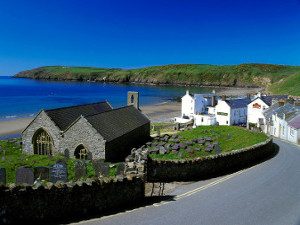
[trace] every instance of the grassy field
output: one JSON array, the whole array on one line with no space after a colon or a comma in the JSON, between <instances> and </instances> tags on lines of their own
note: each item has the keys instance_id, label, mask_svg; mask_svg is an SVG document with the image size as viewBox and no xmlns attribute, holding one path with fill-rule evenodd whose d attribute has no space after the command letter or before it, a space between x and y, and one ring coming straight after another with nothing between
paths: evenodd
<instances>
[{"instance_id":1,"label":"grassy field","mask_svg":"<svg viewBox=\"0 0 300 225\"><path fill-rule=\"evenodd\" d=\"M0 145L2 150L0 154L0 167L4 168L6 169L7 183L15 183L16 168L23 166L33 167L42 166L49 166L55 164L59 160L65 160L63 155L50 156L40 155L30 155L22 153L20 145L15 142L5 141L1 140ZM68 170L68 181L74 181L75 177L75 173L74 169L76 160L74 159L66 159ZM95 177L95 172L91 161L87 161L87 174L86 178ZM110 168L109 172L109 176L116 176L116 166ZM5 149L5 154L4 152Z\"/></svg>"},{"instance_id":2,"label":"grassy field","mask_svg":"<svg viewBox=\"0 0 300 225\"><path fill-rule=\"evenodd\" d=\"M277 82L270 86L269 90L274 93L282 94L286 94L287 93L294 96L300 96L300 73L297 73Z\"/></svg>"},{"instance_id":3,"label":"grassy field","mask_svg":"<svg viewBox=\"0 0 300 225\"><path fill-rule=\"evenodd\" d=\"M179 132L180 140L182 142L190 141L202 137L211 137L213 142L218 142L222 153L250 146L267 140L267 136L263 133L259 133L250 131L240 127L230 126L201 126L194 129L185 131ZM172 160L173 159L186 159L191 158L202 157L216 154L213 149L212 153L204 151L205 146L198 144L193 144L192 148L198 148L201 150L190 153L183 149L180 149L181 154L176 154L171 152L167 154L151 154L150 157L158 159Z\"/></svg>"},{"instance_id":4,"label":"grassy field","mask_svg":"<svg viewBox=\"0 0 300 225\"><path fill-rule=\"evenodd\" d=\"M183 84L225 86L255 86L268 87L293 75L300 73L300 66L291 66L264 64L247 64L222 66L198 64L179 64L175 65L155 66L136 69L113 69L86 67L74 67L54 66L42 67L18 73L15 77L24 77L38 79L70 80L87 81L99 81L122 82L132 82L158 84ZM279 93L277 88L271 88L269 89L275 93ZM290 89L285 89L285 91L290 91Z\"/></svg>"}]
</instances>

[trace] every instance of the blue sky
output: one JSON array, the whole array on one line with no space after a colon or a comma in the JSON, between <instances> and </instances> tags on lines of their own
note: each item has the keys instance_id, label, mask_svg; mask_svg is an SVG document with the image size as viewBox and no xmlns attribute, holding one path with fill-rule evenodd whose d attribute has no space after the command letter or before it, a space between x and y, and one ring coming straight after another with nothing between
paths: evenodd
<instances>
[{"instance_id":1,"label":"blue sky","mask_svg":"<svg viewBox=\"0 0 300 225\"><path fill-rule=\"evenodd\" d=\"M150 0L83 0L79 1L57 0L49 1L45 0L31 1L10 0L0 2L0 75L12 75L19 71L45 65L64 65L131 68L147 66L178 63L233 64L252 62L300 65L300 0L205 0Z\"/></svg>"}]
</instances>

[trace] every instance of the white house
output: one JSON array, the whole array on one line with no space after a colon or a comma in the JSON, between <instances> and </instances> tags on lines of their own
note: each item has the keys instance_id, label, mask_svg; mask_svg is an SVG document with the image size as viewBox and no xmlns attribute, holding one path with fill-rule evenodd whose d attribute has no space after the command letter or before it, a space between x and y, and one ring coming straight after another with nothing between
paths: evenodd
<instances>
[{"instance_id":1,"label":"white house","mask_svg":"<svg viewBox=\"0 0 300 225\"><path fill-rule=\"evenodd\" d=\"M268 96L258 93L252 101L248 104L247 111L247 126L248 128L255 127L259 127L263 132L266 128L266 119L264 113L270 107L274 104L279 103L279 105L284 105L288 97L287 95L270 95Z\"/></svg>"},{"instance_id":2,"label":"white house","mask_svg":"<svg viewBox=\"0 0 300 225\"><path fill-rule=\"evenodd\" d=\"M266 129L263 130L264 132L276 137L293 142L299 144L299 139L300 131L299 133L300 115L300 107L287 103L283 105L276 103L263 113L265 117L266 123Z\"/></svg>"},{"instance_id":3,"label":"white house","mask_svg":"<svg viewBox=\"0 0 300 225\"><path fill-rule=\"evenodd\" d=\"M270 96L262 96L256 98L249 103L247 107L247 127L249 128L254 126L255 127L260 127L264 125L265 123L265 117L263 113L266 110L271 106L272 102L272 97Z\"/></svg>"},{"instance_id":4,"label":"white house","mask_svg":"<svg viewBox=\"0 0 300 225\"><path fill-rule=\"evenodd\" d=\"M185 123L190 121L194 119L195 121L198 120L197 124L202 124L213 125L215 124L214 119L212 119L213 115L208 116L208 111L207 107L210 106L215 105L216 100L216 96L215 93L207 94L197 94L191 95L188 90L187 90L185 95L181 98L182 102L181 109L181 117L175 117L174 121L180 123Z\"/></svg>"},{"instance_id":5,"label":"white house","mask_svg":"<svg viewBox=\"0 0 300 225\"><path fill-rule=\"evenodd\" d=\"M292 119L288 122L288 141L298 144L300 144L300 114L298 114Z\"/></svg>"},{"instance_id":6,"label":"white house","mask_svg":"<svg viewBox=\"0 0 300 225\"><path fill-rule=\"evenodd\" d=\"M247 105L249 104L250 100L249 98L237 99L228 99L228 101L224 95L221 100L218 100L218 104L216 105L215 110L216 120L219 125L237 125L246 124L247 120Z\"/></svg>"},{"instance_id":7,"label":"white house","mask_svg":"<svg viewBox=\"0 0 300 225\"><path fill-rule=\"evenodd\" d=\"M198 115L195 115L194 118L194 126L205 126L216 125L217 122L216 119L215 115L209 114L202 114Z\"/></svg>"}]
</instances>

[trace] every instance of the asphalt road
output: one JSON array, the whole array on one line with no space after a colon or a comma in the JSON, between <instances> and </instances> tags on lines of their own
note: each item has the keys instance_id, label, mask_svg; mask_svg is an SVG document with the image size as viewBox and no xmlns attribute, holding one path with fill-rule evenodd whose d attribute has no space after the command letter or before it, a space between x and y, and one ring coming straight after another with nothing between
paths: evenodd
<instances>
[{"instance_id":1,"label":"asphalt road","mask_svg":"<svg viewBox=\"0 0 300 225\"><path fill-rule=\"evenodd\" d=\"M157 224L161 225L172 224L170 225L178 224L182 225L189 224L214 224L219 225L223 224L230 225L250 224L269 225L287 225L300 224L300 147L277 140L274 141L280 147L279 152L275 157L269 160L248 169L220 178L208 181L203 181L181 186L175 190L172 194L176 195L174 201L161 202L156 204L138 208L134 210L87 221L80 222L80 224L97 224L144 225Z\"/></svg>"}]
</instances>

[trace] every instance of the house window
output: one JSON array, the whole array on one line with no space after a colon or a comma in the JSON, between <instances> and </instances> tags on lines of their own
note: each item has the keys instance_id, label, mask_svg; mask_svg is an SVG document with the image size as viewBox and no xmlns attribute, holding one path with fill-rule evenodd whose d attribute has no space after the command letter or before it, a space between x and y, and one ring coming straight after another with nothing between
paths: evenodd
<instances>
[{"instance_id":1,"label":"house window","mask_svg":"<svg viewBox=\"0 0 300 225\"><path fill-rule=\"evenodd\" d=\"M201 122L203 122L203 117L201 117Z\"/></svg>"},{"instance_id":2,"label":"house window","mask_svg":"<svg viewBox=\"0 0 300 225\"><path fill-rule=\"evenodd\" d=\"M228 124L228 121L226 121L226 124Z\"/></svg>"},{"instance_id":3,"label":"house window","mask_svg":"<svg viewBox=\"0 0 300 225\"><path fill-rule=\"evenodd\" d=\"M293 136L294 136L294 129L291 128L290 131L290 135Z\"/></svg>"}]
</instances>

